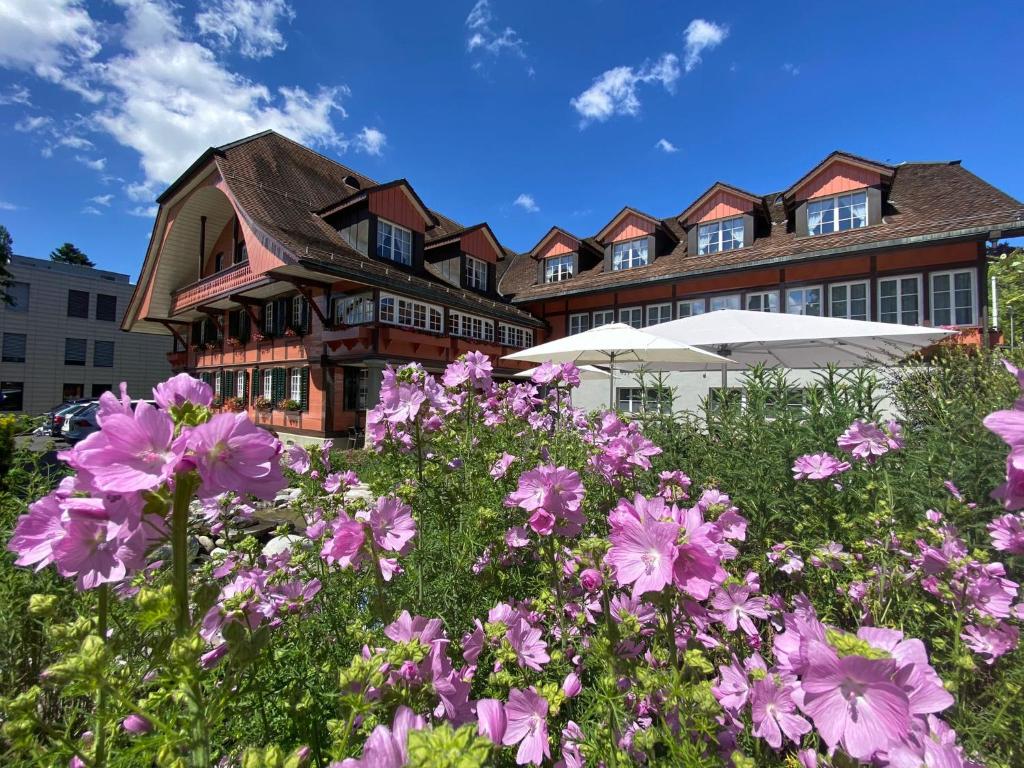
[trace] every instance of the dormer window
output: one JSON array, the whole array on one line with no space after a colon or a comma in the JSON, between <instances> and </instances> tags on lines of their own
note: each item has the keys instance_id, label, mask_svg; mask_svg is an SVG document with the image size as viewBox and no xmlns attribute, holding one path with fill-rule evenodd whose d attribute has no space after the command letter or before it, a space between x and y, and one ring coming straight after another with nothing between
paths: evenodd
<instances>
[{"instance_id":1,"label":"dormer window","mask_svg":"<svg viewBox=\"0 0 1024 768\"><path fill-rule=\"evenodd\" d=\"M614 243L612 253L612 271L618 271L645 266L649 263L648 238L644 237L632 240Z\"/></svg>"},{"instance_id":2,"label":"dormer window","mask_svg":"<svg viewBox=\"0 0 1024 768\"><path fill-rule=\"evenodd\" d=\"M486 291L488 286L488 267L487 263L478 259L465 255L465 287L476 290L482 291Z\"/></svg>"},{"instance_id":3,"label":"dormer window","mask_svg":"<svg viewBox=\"0 0 1024 768\"><path fill-rule=\"evenodd\" d=\"M865 227L868 223L868 215L867 192L865 190L827 198L807 201L807 229L810 236Z\"/></svg>"},{"instance_id":4,"label":"dormer window","mask_svg":"<svg viewBox=\"0 0 1024 768\"><path fill-rule=\"evenodd\" d=\"M702 255L737 249L744 247L744 221L742 217L735 217L699 225L698 234L698 253Z\"/></svg>"},{"instance_id":5,"label":"dormer window","mask_svg":"<svg viewBox=\"0 0 1024 768\"><path fill-rule=\"evenodd\" d=\"M412 263L412 231L382 219L378 222L377 241L377 256L410 267Z\"/></svg>"},{"instance_id":6,"label":"dormer window","mask_svg":"<svg viewBox=\"0 0 1024 768\"><path fill-rule=\"evenodd\" d=\"M569 279L573 277L574 267L574 258L572 253L559 256L547 258L545 261L545 269L544 274L546 283L558 282Z\"/></svg>"}]
</instances>

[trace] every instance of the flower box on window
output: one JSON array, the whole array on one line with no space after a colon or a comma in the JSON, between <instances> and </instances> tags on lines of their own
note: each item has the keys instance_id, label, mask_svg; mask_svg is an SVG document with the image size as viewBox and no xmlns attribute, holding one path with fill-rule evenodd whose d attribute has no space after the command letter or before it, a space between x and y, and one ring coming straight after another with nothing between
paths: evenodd
<instances>
[{"instance_id":1,"label":"flower box on window","mask_svg":"<svg viewBox=\"0 0 1024 768\"><path fill-rule=\"evenodd\" d=\"M235 337L229 337L226 341L227 344L232 347L235 348L242 346L243 342L239 338Z\"/></svg>"},{"instance_id":2,"label":"flower box on window","mask_svg":"<svg viewBox=\"0 0 1024 768\"><path fill-rule=\"evenodd\" d=\"M229 397L223 400L223 410L231 412L240 412L245 410L245 406L241 398L235 397Z\"/></svg>"},{"instance_id":3,"label":"flower box on window","mask_svg":"<svg viewBox=\"0 0 1024 768\"><path fill-rule=\"evenodd\" d=\"M278 402L277 409L286 412L299 412L301 409L301 405L298 401L291 399L285 399Z\"/></svg>"},{"instance_id":4,"label":"flower box on window","mask_svg":"<svg viewBox=\"0 0 1024 768\"><path fill-rule=\"evenodd\" d=\"M283 335L288 338L295 338L301 335L297 330L289 326L285 330Z\"/></svg>"},{"instance_id":5,"label":"flower box on window","mask_svg":"<svg viewBox=\"0 0 1024 768\"><path fill-rule=\"evenodd\" d=\"M254 399L253 404L254 409L259 412L268 412L272 410L273 404L269 399L262 396L259 396Z\"/></svg>"}]
</instances>

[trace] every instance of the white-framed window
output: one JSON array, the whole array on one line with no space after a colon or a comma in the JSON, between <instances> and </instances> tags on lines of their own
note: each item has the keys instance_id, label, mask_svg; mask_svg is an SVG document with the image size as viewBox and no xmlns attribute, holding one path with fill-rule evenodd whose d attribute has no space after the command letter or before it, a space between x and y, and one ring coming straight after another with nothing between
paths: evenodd
<instances>
[{"instance_id":1,"label":"white-framed window","mask_svg":"<svg viewBox=\"0 0 1024 768\"><path fill-rule=\"evenodd\" d=\"M439 307L388 294L381 294L379 304L379 322L411 327L436 333L441 333L444 329L442 312Z\"/></svg>"},{"instance_id":2,"label":"white-framed window","mask_svg":"<svg viewBox=\"0 0 1024 768\"><path fill-rule=\"evenodd\" d=\"M786 290L786 312L792 314L818 316L822 316L822 286L803 286L802 287L790 288Z\"/></svg>"},{"instance_id":3,"label":"white-framed window","mask_svg":"<svg viewBox=\"0 0 1024 768\"><path fill-rule=\"evenodd\" d=\"M929 277L931 294L930 293L931 321L934 326L970 326L976 324L975 300L975 289L976 271L973 269L932 272Z\"/></svg>"},{"instance_id":4,"label":"white-framed window","mask_svg":"<svg viewBox=\"0 0 1024 768\"><path fill-rule=\"evenodd\" d=\"M506 346L522 348L533 346L533 341L534 335L532 330L527 329L503 323L499 323L498 333L499 343Z\"/></svg>"},{"instance_id":5,"label":"white-framed window","mask_svg":"<svg viewBox=\"0 0 1024 768\"><path fill-rule=\"evenodd\" d=\"M832 317L866 321L870 319L870 306L869 283L865 280L829 284L829 310Z\"/></svg>"},{"instance_id":6,"label":"white-framed window","mask_svg":"<svg viewBox=\"0 0 1024 768\"><path fill-rule=\"evenodd\" d=\"M617 391L616 399L618 411L629 413L652 413L671 414L673 406L672 391L666 388L654 387L619 387Z\"/></svg>"},{"instance_id":7,"label":"white-framed window","mask_svg":"<svg viewBox=\"0 0 1024 768\"><path fill-rule=\"evenodd\" d=\"M264 304L263 315L263 320L264 332L268 334L272 334L274 329L274 302L268 302Z\"/></svg>"},{"instance_id":8,"label":"white-framed window","mask_svg":"<svg viewBox=\"0 0 1024 768\"><path fill-rule=\"evenodd\" d=\"M305 297L297 296L292 298L291 304L292 306L292 327L295 329L302 327L304 304L305 306Z\"/></svg>"},{"instance_id":9,"label":"white-framed window","mask_svg":"<svg viewBox=\"0 0 1024 768\"><path fill-rule=\"evenodd\" d=\"M265 369L262 374L262 395L267 401L272 401L273 397L273 378L271 369Z\"/></svg>"},{"instance_id":10,"label":"white-framed window","mask_svg":"<svg viewBox=\"0 0 1024 768\"><path fill-rule=\"evenodd\" d=\"M590 327L590 317L589 313L579 313L569 315L569 334L572 335L587 331Z\"/></svg>"},{"instance_id":11,"label":"white-framed window","mask_svg":"<svg viewBox=\"0 0 1024 768\"><path fill-rule=\"evenodd\" d=\"M624 323L638 329L644 327L644 316L642 307L619 308L619 322Z\"/></svg>"},{"instance_id":12,"label":"white-framed window","mask_svg":"<svg viewBox=\"0 0 1024 768\"><path fill-rule=\"evenodd\" d=\"M369 382L369 371L365 367L358 370L356 394L356 410L367 411L367 405Z\"/></svg>"},{"instance_id":13,"label":"white-framed window","mask_svg":"<svg viewBox=\"0 0 1024 768\"><path fill-rule=\"evenodd\" d=\"M921 275L912 275L889 278L879 278L878 283L878 304L879 320L883 322L916 325L921 323Z\"/></svg>"},{"instance_id":14,"label":"white-framed window","mask_svg":"<svg viewBox=\"0 0 1024 768\"><path fill-rule=\"evenodd\" d=\"M744 240L743 217L736 217L727 219L700 224L698 228L698 254L702 255L741 248L745 245Z\"/></svg>"},{"instance_id":15,"label":"white-framed window","mask_svg":"<svg viewBox=\"0 0 1024 768\"><path fill-rule=\"evenodd\" d=\"M292 368L290 372L290 399L294 400L298 402L301 401L302 369L300 368Z\"/></svg>"},{"instance_id":16,"label":"white-framed window","mask_svg":"<svg viewBox=\"0 0 1024 768\"><path fill-rule=\"evenodd\" d=\"M377 242L377 256L386 259L408 266L412 264L412 235L411 231L393 223L380 219L378 223Z\"/></svg>"},{"instance_id":17,"label":"white-framed window","mask_svg":"<svg viewBox=\"0 0 1024 768\"><path fill-rule=\"evenodd\" d=\"M595 310L592 314L592 323L591 327L595 328L615 322L614 318L615 316L614 310L609 309L607 310Z\"/></svg>"},{"instance_id":18,"label":"white-framed window","mask_svg":"<svg viewBox=\"0 0 1024 768\"><path fill-rule=\"evenodd\" d=\"M465 254L465 287L476 290L486 291L488 287L488 267L487 263Z\"/></svg>"},{"instance_id":19,"label":"white-framed window","mask_svg":"<svg viewBox=\"0 0 1024 768\"><path fill-rule=\"evenodd\" d=\"M818 235L858 228L867 226L868 220L867 194L864 190L832 197L808 201L807 206L808 235Z\"/></svg>"},{"instance_id":20,"label":"white-framed window","mask_svg":"<svg viewBox=\"0 0 1024 768\"><path fill-rule=\"evenodd\" d=\"M459 265L460 261L458 258L450 258L439 262L440 266L440 273L443 280L457 287L460 287Z\"/></svg>"},{"instance_id":21,"label":"white-framed window","mask_svg":"<svg viewBox=\"0 0 1024 768\"><path fill-rule=\"evenodd\" d=\"M649 305L646 309L646 324L650 326L670 321L672 320L672 307L671 303L665 303L663 304Z\"/></svg>"},{"instance_id":22,"label":"white-framed window","mask_svg":"<svg viewBox=\"0 0 1024 768\"><path fill-rule=\"evenodd\" d=\"M677 318L683 318L703 314L706 310L705 298L698 299L682 300L677 303Z\"/></svg>"},{"instance_id":23,"label":"white-framed window","mask_svg":"<svg viewBox=\"0 0 1024 768\"><path fill-rule=\"evenodd\" d=\"M239 370L236 374L236 381L235 386L236 396L240 397L244 397L245 392L246 376L247 375L245 370Z\"/></svg>"},{"instance_id":24,"label":"white-framed window","mask_svg":"<svg viewBox=\"0 0 1024 768\"><path fill-rule=\"evenodd\" d=\"M545 283L559 282L573 277L574 257L573 253L569 253L558 256L550 257L545 260Z\"/></svg>"},{"instance_id":25,"label":"white-framed window","mask_svg":"<svg viewBox=\"0 0 1024 768\"><path fill-rule=\"evenodd\" d=\"M649 263L648 244L648 238L644 237L632 240L614 243L612 251L612 270L616 271L645 266Z\"/></svg>"},{"instance_id":26,"label":"white-framed window","mask_svg":"<svg viewBox=\"0 0 1024 768\"><path fill-rule=\"evenodd\" d=\"M476 316L452 311L450 315L450 323L449 330L452 335L492 342L494 341L494 325L492 321Z\"/></svg>"},{"instance_id":27,"label":"white-framed window","mask_svg":"<svg viewBox=\"0 0 1024 768\"><path fill-rule=\"evenodd\" d=\"M214 392L215 396L220 397L223 393L222 391L223 377L220 371L214 374Z\"/></svg>"},{"instance_id":28,"label":"white-framed window","mask_svg":"<svg viewBox=\"0 0 1024 768\"><path fill-rule=\"evenodd\" d=\"M762 292L748 293L746 297L746 309L751 311L774 312L779 312L779 294L775 291Z\"/></svg>"},{"instance_id":29,"label":"white-framed window","mask_svg":"<svg viewBox=\"0 0 1024 768\"><path fill-rule=\"evenodd\" d=\"M336 324L351 325L373 322L375 313L372 293L365 293L361 294L339 297L334 300L334 315Z\"/></svg>"},{"instance_id":30,"label":"white-framed window","mask_svg":"<svg viewBox=\"0 0 1024 768\"><path fill-rule=\"evenodd\" d=\"M709 311L728 310L737 310L741 309L741 296L738 294L712 296L708 301Z\"/></svg>"}]
</instances>

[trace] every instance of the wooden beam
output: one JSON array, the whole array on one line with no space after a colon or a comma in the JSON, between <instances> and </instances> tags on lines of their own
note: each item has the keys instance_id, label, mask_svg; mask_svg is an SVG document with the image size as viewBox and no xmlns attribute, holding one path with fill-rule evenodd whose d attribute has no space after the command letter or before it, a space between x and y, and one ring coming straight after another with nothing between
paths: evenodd
<instances>
[{"instance_id":1,"label":"wooden beam","mask_svg":"<svg viewBox=\"0 0 1024 768\"><path fill-rule=\"evenodd\" d=\"M212 308L204 305L196 306L197 310L207 315L214 323L221 335L224 336L225 334L223 319L224 309Z\"/></svg>"},{"instance_id":2,"label":"wooden beam","mask_svg":"<svg viewBox=\"0 0 1024 768\"><path fill-rule=\"evenodd\" d=\"M187 350L188 348L188 342L185 340L174 326L177 325L190 325L187 323L182 323L177 321L163 320L157 321L170 331L178 342Z\"/></svg>"},{"instance_id":3,"label":"wooden beam","mask_svg":"<svg viewBox=\"0 0 1024 768\"><path fill-rule=\"evenodd\" d=\"M199 262L198 279L202 279L203 268L205 259L205 250L206 228L207 216L201 216L200 229L199 256Z\"/></svg>"},{"instance_id":4,"label":"wooden beam","mask_svg":"<svg viewBox=\"0 0 1024 768\"><path fill-rule=\"evenodd\" d=\"M296 288L305 299L308 305L318 317L324 329L331 330L335 327L333 321L324 316L322 311L316 302L311 290L307 287L302 285L296 285Z\"/></svg>"}]
</instances>

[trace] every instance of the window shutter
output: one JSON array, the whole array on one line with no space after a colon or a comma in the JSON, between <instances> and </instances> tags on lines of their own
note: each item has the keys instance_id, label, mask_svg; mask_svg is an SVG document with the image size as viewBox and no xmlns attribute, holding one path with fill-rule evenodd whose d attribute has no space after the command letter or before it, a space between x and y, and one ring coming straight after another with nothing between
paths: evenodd
<instances>
[{"instance_id":1,"label":"window shutter","mask_svg":"<svg viewBox=\"0 0 1024 768\"><path fill-rule=\"evenodd\" d=\"M358 370L346 366L343 370L343 410L348 411L355 411L357 403L357 390Z\"/></svg>"},{"instance_id":2,"label":"window shutter","mask_svg":"<svg viewBox=\"0 0 1024 768\"><path fill-rule=\"evenodd\" d=\"M239 324L238 337L240 342L244 344L248 342L250 338L251 320L248 313L245 309L239 310Z\"/></svg>"},{"instance_id":3,"label":"window shutter","mask_svg":"<svg viewBox=\"0 0 1024 768\"><path fill-rule=\"evenodd\" d=\"M272 372L272 377L271 381L273 398L272 398L275 405L285 398L286 394L286 379L287 373L285 368L274 368Z\"/></svg>"},{"instance_id":4,"label":"window shutter","mask_svg":"<svg viewBox=\"0 0 1024 768\"><path fill-rule=\"evenodd\" d=\"M191 328L191 343L194 345L199 345L202 341L202 321L193 321Z\"/></svg>"},{"instance_id":5,"label":"window shutter","mask_svg":"<svg viewBox=\"0 0 1024 768\"><path fill-rule=\"evenodd\" d=\"M291 303L288 298L275 300L274 317L274 335L278 337L283 336L285 329L290 322L289 310L291 309Z\"/></svg>"},{"instance_id":6,"label":"window shutter","mask_svg":"<svg viewBox=\"0 0 1024 768\"><path fill-rule=\"evenodd\" d=\"M222 371L223 381L222 390L224 393L225 397L235 397L235 375L233 371L224 370Z\"/></svg>"},{"instance_id":7,"label":"window shutter","mask_svg":"<svg viewBox=\"0 0 1024 768\"><path fill-rule=\"evenodd\" d=\"M300 303L300 328L296 329L300 335L306 335L309 331L309 307L306 298L301 296L294 299Z\"/></svg>"},{"instance_id":8,"label":"window shutter","mask_svg":"<svg viewBox=\"0 0 1024 768\"><path fill-rule=\"evenodd\" d=\"M243 382L242 380L243 390L239 395L244 405L248 405L250 401L250 380L248 375L243 375Z\"/></svg>"},{"instance_id":9,"label":"window shutter","mask_svg":"<svg viewBox=\"0 0 1024 768\"><path fill-rule=\"evenodd\" d=\"M231 311L228 315L228 336L232 338L239 338L240 334L240 312L236 311Z\"/></svg>"},{"instance_id":10,"label":"window shutter","mask_svg":"<svg viewBox=\"0 0 1024 768\"><path fill-rule=\"evenodd\" d=\"M251 383L250 390L253 402L258 397L262 396L262 390L260 385L259 372L259 368L253 368L251 371Z\"/></svg>"},{"instance_id":11,"label":"window shutter","mask_svg":"<svg viewBox=\"0 0 1024 768\"><path fill-rule=\"evenodd\" d=\"M309 386L310 370L308 366L301 369L300 380L300 402L301 410L305 411L309 411Z\"/></svg>"}]
</instances>

